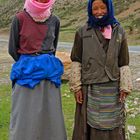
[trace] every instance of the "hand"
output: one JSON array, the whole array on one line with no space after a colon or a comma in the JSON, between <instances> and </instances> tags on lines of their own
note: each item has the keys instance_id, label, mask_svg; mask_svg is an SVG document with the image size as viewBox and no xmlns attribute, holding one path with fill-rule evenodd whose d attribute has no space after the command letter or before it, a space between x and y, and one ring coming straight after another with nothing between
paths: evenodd
<instances>
[{"instance_id":1,"label":"hand","mask_svg":"<svg viewBox=\"0 0 140 140\"><path fill-rule=\"evenodd\" d=\"M119 101L123 103L124 101L125 103L125 100L128 95L128 93L123 91L120 91L120 94Z\"/></svg>"},{"instance_id":2,"label":"hand","mask_svg":"<svg viewBox=\"0 0 140 140\"><path fill-rule=\"evenodd\" d=\"M80 104L84 103L83 102L83 95L82 90L77 91L79 92L74 93L76 102Z\"/></svg>"}]
</instances>

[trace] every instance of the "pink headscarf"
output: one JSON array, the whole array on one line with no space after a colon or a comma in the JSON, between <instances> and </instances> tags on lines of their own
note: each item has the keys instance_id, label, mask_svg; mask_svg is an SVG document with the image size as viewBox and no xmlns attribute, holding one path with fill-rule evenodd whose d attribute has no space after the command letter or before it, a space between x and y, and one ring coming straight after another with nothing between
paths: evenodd
<instances>
[{"instance_id":1,"label":"pink headscarf","mask_svg":"<svg viewBox=\"0 0 140 140\"><path fill-rule=\"evenodd\" d=\"M55 1L56 0L48 0L48 2L46 3L42 3L38 2L35 0L26 0L24 5L24 9L26 9L26 10L34 20L39 22L43 22L50 17L51 13L51 9Z\"/></svg>"}]
</instances>

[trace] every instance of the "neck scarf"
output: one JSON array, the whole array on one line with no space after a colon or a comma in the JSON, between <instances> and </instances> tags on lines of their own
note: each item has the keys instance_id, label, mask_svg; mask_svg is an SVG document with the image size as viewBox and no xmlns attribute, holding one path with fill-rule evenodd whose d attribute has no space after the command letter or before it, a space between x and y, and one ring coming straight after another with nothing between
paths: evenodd
<instances>
[{"instance_id":1,"label":"neck scarf","mask_svg":"<svg viewBox=\"0 0 140 140\"><path fill-rule=\"evenodd\" d=\"M107 25L109 26L104 27L102 31L101 29L101 32L105 39L111 39L112 32L112 28L111 25Z\"/></svg>"},{"instance_id":2,"label":"neck scarf","mask_svg":"<svg viewBox=\"0 0 140 140\"><path fill-rule=\"evenodd\" d=\"M92 10L92 4L94 0L89 0L88 3L88 22L87 20L88 25L91 25L89 26L97 28L104 27L110 25L117 24L115 23L119 24L119 22L115 19L114 15L114 11L113 4L112 0L106 0L105 3L107 5L107 9L108 11L106 15L105 15L100 19L99 19L94 16L93 17Z\"/></svg>"},{"instance_id":3,"label":"neck scarf","mask_svg":"<svg viewBox=\"0 0 140 140\"><path fill-rule=\"evenodd\" d=\"M38 2L35 0L26 0L24 6L24 8L35 21L39 22L43 22L49 18L51 14L51 9L55 1L56 0L50 0L46 3L42 3Z\"/></svg>"}]
</instances>

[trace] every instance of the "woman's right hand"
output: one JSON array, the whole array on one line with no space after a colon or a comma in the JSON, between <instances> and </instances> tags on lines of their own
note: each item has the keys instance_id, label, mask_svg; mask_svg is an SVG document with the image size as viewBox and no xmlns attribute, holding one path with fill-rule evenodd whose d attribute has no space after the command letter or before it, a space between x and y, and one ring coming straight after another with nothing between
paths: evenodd
<instances>
[{"instance_id":1,"label":"woman's right hand","mask_svg":"<svg viewBox=\"0 0 140 140\"><path fill-rule=\"evenodd\" d=\"M74 93L76 102L80 104L84 103L83 102L83 95L82 90L78 90L80 91Z\"/></svg>"}]
</instances>

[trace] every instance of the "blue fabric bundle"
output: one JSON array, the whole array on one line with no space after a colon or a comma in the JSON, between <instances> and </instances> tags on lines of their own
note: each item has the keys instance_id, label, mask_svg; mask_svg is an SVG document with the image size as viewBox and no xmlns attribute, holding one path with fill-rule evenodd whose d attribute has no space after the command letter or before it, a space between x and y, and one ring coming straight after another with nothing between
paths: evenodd
<instances>
[{"instance_id":1,"label":"blue fabric bundle","mask_svg":"<svg viewBox=\"0 0 140 140\"><path fill-rule=\"evenodd\" d=\"M113 4L112 0L105 0L105 2L107 6L107 11L108 9L107 15L104 16L100 19L99 19L94 16L93 17L92 10L92 4L94 0L89 0L88 3L88 22L87 22L89 26L97 28L102 27L104 27L108 25L112 25L117 23L118 24L120 23L115 19L114 15L114 11Z\"/></svg>"},{"instance_id":2,"label":"blue fabric bundle","mask_svg":"<svg viewBox=\"0 0 140 140\"><path fill-rule=\"evenodd\" d=\"M13 65L11 72L10 78L12 81L16 81L16 83L22 86L23 86L30 88L34 88L38 83L39 85L40 81L45 79L49 80L55 84L58 88L61 84L61 77L64 71L63 65L61 61L53 55L47 54L43 54L41 55L36 56L26 55L21 55L19 60Z\"/></svg>"}]
</instances>

